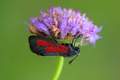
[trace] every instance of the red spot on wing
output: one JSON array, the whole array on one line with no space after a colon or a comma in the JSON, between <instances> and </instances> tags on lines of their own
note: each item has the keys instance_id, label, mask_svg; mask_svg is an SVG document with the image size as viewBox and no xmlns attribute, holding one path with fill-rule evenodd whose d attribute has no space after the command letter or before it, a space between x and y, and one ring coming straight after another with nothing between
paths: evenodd
<instances>
[{"instance_id":1,"label":"red spot on wing","mask_svg":"<svg viewBox=\"0 0 120 80\"><path fill-rule=\"evenodd\" d=\"M46 47L51 46L55 46L55 44L44 40L37 40L36 42L37 46L41 46Z\"/></svg>"},{"instance_id":2,"label":"red spot on wing","mask_svg":"<svg viewBox=\"0 0 120 80\"><path fill-rule=\"evenodd\" d=\"M69 49L67 46L63 45L58 45L56 46L52 46L45 48L46 53L68 53Z\"/></svg>"}]
</instances>

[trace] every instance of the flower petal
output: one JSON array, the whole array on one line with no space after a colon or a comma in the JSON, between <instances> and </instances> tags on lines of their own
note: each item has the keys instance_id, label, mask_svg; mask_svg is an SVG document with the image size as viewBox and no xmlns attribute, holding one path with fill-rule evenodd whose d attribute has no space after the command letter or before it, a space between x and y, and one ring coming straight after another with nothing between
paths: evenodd
<instances>
[{"instance_id":1,"label":"flower petal","mask_svg":"<svg viewBox=\"0 0 120 80\"><path fill-rule=\"evenodd\" d=\"M46 34L50 34L46 26L44 26L46 25L41 22L39 22L37 18L32 18L31 20L31 24L36 27L39 31L45 32Z\"/></svg>"}]
</instances>

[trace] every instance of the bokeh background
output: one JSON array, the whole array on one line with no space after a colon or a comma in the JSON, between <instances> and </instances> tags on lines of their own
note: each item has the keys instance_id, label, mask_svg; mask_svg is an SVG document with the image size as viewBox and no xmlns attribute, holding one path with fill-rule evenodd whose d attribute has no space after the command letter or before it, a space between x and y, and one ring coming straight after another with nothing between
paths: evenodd
<instances>
[{"instance_id":1,"label":"bokeh background","mask_svg":"<svg viewBox=\"0 0 120 80\"><path fill-rule=\"evenodd\" d=\"M86 13L88 17L94 21L94 23L100 26L103 26L103 30L102 30L101 34L103 38L97 42L96 46L87 46L81 47L81 54L74 63L70 65L68 64L69 58L65 59L64 67L61 75L59 80L120 80L120 1L118 0L0 0L0 80L51 80L56 68L56 66L58 62L58 57L41 57L34 54L30 51L28 43L28 37L30 34L28 30L28 24L29 18L35 16L39 15L40 10L45 10L51 6L61 6L67 8L71 8L79 10L83 13Z\"/></svg>"}]
</instances>

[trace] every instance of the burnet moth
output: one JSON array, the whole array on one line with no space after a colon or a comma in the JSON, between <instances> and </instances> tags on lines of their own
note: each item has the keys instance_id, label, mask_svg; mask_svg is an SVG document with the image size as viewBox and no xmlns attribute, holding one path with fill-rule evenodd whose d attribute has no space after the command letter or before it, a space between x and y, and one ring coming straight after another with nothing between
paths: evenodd
<instances>
[{"instance_id":1,"label":"burnet moth","mask_svg":"<svg viewBox=\"0 0 120 80\"><path fill-rule=\"evenodd\" d=\"M61 44L59 43L53 38L44 37L39 35L31 35L33 36L29 36L29 40L30 48L32 51L33 52L37 54L37 55L46 56L59 56L68 57L72 57L74 58L70 60L69 63L70 64L73 62L80 53L80 48L79 47L75 47L75 45L76 39L73 39L72 43L67 44L69 43Z\"/></svg>"}]
</instances>

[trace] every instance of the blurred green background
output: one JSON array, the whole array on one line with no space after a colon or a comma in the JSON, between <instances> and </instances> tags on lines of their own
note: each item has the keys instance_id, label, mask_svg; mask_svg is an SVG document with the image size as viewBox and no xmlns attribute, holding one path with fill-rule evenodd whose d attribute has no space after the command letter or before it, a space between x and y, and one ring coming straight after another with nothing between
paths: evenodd
<instances>
[{"instance_id":1,"label":"blurred green background","mask_svg":"<svg viewBox=\"0 0 120 80\"><path fill-rule=\"evenodd\" d=\"M86 13L88 17L94 21L94 23L100 26L103 26L103 29L101 33L103 39L99 40L96 45L95 47L91 46L85 46L81 48L81 54L73 64L69 65L68 62L71 59L65 59L64 67L61 75L59 80L120 80L120 0L0 0L0 80L51 80L57 65L58 61L58 57L41 57L37 56L30 51L28 44L28 37L30 34L28 30L28 22L29 18L33 16L37 16L39 14L40 10L45 10L49 8L51 6L61 6L67 8L71 8L80 10L82 13Z\"/></svg>"}]
</instances>

